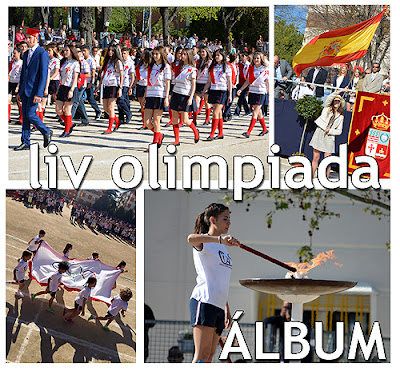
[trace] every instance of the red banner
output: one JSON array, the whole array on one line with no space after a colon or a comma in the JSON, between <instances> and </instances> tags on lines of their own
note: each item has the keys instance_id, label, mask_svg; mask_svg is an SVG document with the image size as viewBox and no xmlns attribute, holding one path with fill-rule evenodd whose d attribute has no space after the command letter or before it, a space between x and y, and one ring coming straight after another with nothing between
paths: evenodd
<instances>
[{"instance_id":1,"label":"red banner","mask_svg":"<svg viewBox=\"0 0 400 371\"><path fill-rule=\"evenodd\" d=\"M379 167L379 178L390 178L390 96L363 92L358 92L353 109L352 119L349 132L348 143L348 154L349 158L348 165L348 170L350 174L360 166L355 164L355 157L365 155L367 155L375 158Z\"/></svg>"}]
</instances>

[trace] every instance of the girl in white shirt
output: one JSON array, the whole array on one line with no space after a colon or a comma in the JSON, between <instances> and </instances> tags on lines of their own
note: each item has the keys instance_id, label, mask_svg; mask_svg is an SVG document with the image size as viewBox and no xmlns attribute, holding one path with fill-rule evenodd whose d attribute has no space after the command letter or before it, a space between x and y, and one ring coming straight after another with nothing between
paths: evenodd
<instances>
[{"instance_id":1,"label":"girl in white shirt","mask_svg":"<svg viewBox=\"0 0 400 371\"><path fill-rule=\"evenodd\" d=\"M112 44L109 48L103 64L103 70L101 74L101 79L99 85L94 92L97 94L102 84L105 85L103 92L103 105L104 111L109 115L109 124L107 130L102 134L109 134L113 132L112 128L115 121L115 130L119 129L120 122L119 118L115 116L115 106L117 99L121 97L122 93L123 79L123 64L119 49Z\"/></svg>"},{"instance_id":2,"label":"girl in white shirt","mask_svg":"<svg viewBox=\"0 0 400 371\"><path fill-rule=\"evenodd\" d=\"M56 47L50 47L50 45L47 49L49 56L49 63L50 81L48 89L48 93L52 96L54 101L56 101L56 94L58 89L59 83L60 73L59 75L60 67L60 61L58 52Z\"/></svg>"},{"instance_id":3,"label":"girl in white shirt","mask_svg":"<svg viewBox=\"0 0 400 371\"><path fill-rule=\"evenodd\" d=\"M195 346L195 353L192 363L203 362L210 363L214 355L219 339L224 328L230 327L232 321L229 309L228 300L229 285L232 266L232 260L225 246L233 246L241 244L238 240L230 235L221 236L227 234L230 226L230 211L225 205L213 203L206 207L204 211L196 218L194 233L189 235L187 239L189 244L193 247L193 255L197 276L197 284L192 293L190 301L191 323L193 327L193 335Z\"/></svg>"},{"instance_id":4,"label":"girl in white shirt","mask_svg":"<svg viewBox=\"0 0 400 371\"><path fill-rule=\"evenodd\" d=\"M247 132L241 134L245 137L248 138L258 119L261 125L262 129L258 136L262 136L268 133L262 111L262 107L265 103L266 95L268 92L269 80L269 70L265 62L263 53L257 51L253 56L252 62L248 72L248 78L241 88L237 93L239 96L246 87L250 85L249 90L249 97L248 102L252 107L252 118Z\"/></svg>"},{"instance_id":5,"label":"girl in white shirt","mask_svg":"<svg viewBox=\"0 0 400 371\"><path fill-rule=\"evenodd\" d=\"M91 289L96 286L97 280L95 277L89 277L85 286L78 294L75 299L75 303L74 308L69 309L65 307L63 311L63 315L66 322L73 323L72 319L80 314L85 315L85 306L90 297ZM72 313L68 316L64 316L68 313Z\"/></svg>"},{"instance_id":6,"label":"girl in white shirt","mask_svg":"<svg viewBox=\"0 0 400 371\"><path fill-rule=\"evenodd\" d=\"M13 51L13 59L10 64L9 71L8 77L9 75L8 94L8 120L10 123L11 106L12 96L18 94L20 78L22 69L23 61L21 58L22 53L21 48L15 47ZM20 116L20 121L22 124L22 108L21 101L17 100Z\"/></svg>"},{"instance_id":7,"label":"girl in white shirt","mask_svg":"<svg viewBox=\"0 0 400 371\"><path fill-rule=\"evenodd\" d=\"M180 74L181 70L182 62L181 64L182 56L183 47L178 47L175 51L174 60L171 64L172 76L170 86L170 93L168 97L168 101L170 106L170 104L173 90L175 82L175 77ZM166 127L173 124L173 116L172 109L169 107L169 113L170 121L164 126ZM179 125L181 125L181 114L179 114Z\"/></svg>"},{"instance_id":8,"label":"girl in white shirt","mask_svg":"<svg viewBox=\"0 0 400 371\"><path fill-rule=\"evenodd\" d=\"M128 48L122 48L121 50L123 62L123 74L122 95L117 101L120 122L129 123L132 117L132 114L130 108L130 101L129 96L132 95L132 86L134 82L135 78L135 69L134 62L130 56Z\"/></svg>"},{"instance_id":9,"label":"girl in white shirt","mask_svg":"<svg viewBox=\"0 0 400 371\"><path fill-rule=\"evenodd\" d=\"M134 88L136 85L136 98L138 99L141 109L141 113L143 125L138 129L143 129L146 127L144 123L144 97L147 85L147 70L152 58L150 50L145 50L142 54L139 62L135 69L135 80L133 86Z\"/></svg>"},{"instance_id":10,"label":"girl in white shirt","mask_svg":"<svg viewBox=\"0 0 400 371\"><path fill-rule=\"evenodd\" d=\"M237 86L239 79L239 70L238 66L239 60L239 55L235 53L231 53L229 56L229 60L228 64L232 71L232 100L231 102L226 104L223 113L223 120L226 121L230 121L232 118L231 108L233 101L233 100L236 95Z\"/></svg>"},{"instance_id":11,"label":"girl in white shirt","mask_svg":"<svg viewBox=\"0 0 400 371\"><path fill-rule=\"evenodd\" d=\"M210 90L208 100L212 105L213 107L212 126L210 136L206 139L210 141L214 139L214 135L218 126L219 133L216 139L223 139L223 126L222 109L225 104L232 102L232 72L230 67L228 66L225 52L221 49L217 49L213 55L213 60L209 70L209 76L208 81L203 90L202 95L203 97L210 86Z\"/></svg>"},{"instance_id":12,"label":"girl in white shirt","mask_svg":"<svg viewBox=\"0 0 400 371\"><path fill-rule=\"evenodd\" d=\"M77 83L80 72L80 64L79 57L74 46L68 44L64 51L64 57L60 63L60 85L57 93L56 108L56 112L65 123L64 131L61 135L61 137L65 137L71 134L73 127L71 111L73 104L78 98Z\"/></svg>"},{"instance_id":13,"label":"girl in white shirt","mask_svg":"<svg viewBox=\"0 0 400 371\"><path fill-rule=\"evenodd\" d=\"M182 50L181 59L181 66L180 73L175 76L175 81L170 106L173 116L173 128L175 139L174 145L180 145L179 138L179 116L180 114L184 124L191 128L194 133L194 141L196 144L199 140L199 132L194 123L190 123L189 116L189 112L193 111L194 104L193 99L196 86L196 80L197 70L195 67L193 52L191 49L187 48Z\"/></svg>"},{"instance_id":14,"label":"girl in white shirt","mask_svg":"<svg viewBox=\"0 0 400 371\"><path fill-rule=\"evenodd\" d=\"M144 118L146 126L154 133L153 138L153 144L157 143L160 148L163 139L163 135L160 131L160 124L163 111L169 105L168 100L171 79L172 77L171 68L169 64L163 47L157 46L153 51L153 56L152 61L148 67L147 84L145 96L145 107Z\"/></svg>"},{"instance_id":15,"label":"girl in white shirt","mask_svg":"<svg viewBox=\"0 0 400 371\"><path fill-rule=\"evenodd\" d=\"M206 116L204 124L209 124L210 122L211 106L208 102L208 92L205 93L204 98L202 98L202 92L205 86L208 81L209 72L209 68L212 62L212 55L207 47L200 47L200 57L197 64L197 71L198 69L197 77L195 94L195 98L196 106L200 108L193 114L193 123L196 124L197 118L201 111L204 105L205 108Z\"/></svg>"}]
</instances>

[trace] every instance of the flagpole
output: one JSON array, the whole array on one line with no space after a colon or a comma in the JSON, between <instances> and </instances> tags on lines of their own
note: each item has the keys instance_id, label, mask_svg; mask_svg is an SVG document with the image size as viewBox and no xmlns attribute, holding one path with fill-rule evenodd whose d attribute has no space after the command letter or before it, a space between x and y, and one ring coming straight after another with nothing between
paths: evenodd
<instances>
[{"instance_id":1,"label":"flagpole","mask_svg":"<svg viewBox=\"0 0 400 371\"><path fill-rule=\"evenodd\" d=\"M311 85L318 87L321 87L329 89L338 90L343 89L343 88L326 85L307 82L298 81L294 80L288 80L290 79L283 81L283 80L278 82L285 83L290 82L299 85L304 85L302 86ZM350 89L348 89L348 92L356 92L356 90ZM278 80L278 78L274 76L274 80Z\"/></svg>"}]
</instances>

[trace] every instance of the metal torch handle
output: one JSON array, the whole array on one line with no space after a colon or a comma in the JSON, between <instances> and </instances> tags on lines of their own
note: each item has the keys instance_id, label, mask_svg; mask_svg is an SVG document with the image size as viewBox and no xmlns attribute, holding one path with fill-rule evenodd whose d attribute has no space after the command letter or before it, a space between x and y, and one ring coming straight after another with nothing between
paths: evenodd
<instances>
[{"instance_id":1,"label":"metal torch handle","mask_svg":"<svg viewBox=\"0 0 400 371\"><path fill-rule=\"evenodd\" d=\"M242 244L240 244L239 247L258 256L263 258L286 269L290 271L295 272L297 271L297 269L286 264L276 259L275 259L252 248Z\"/></svg>"}]
</instances>

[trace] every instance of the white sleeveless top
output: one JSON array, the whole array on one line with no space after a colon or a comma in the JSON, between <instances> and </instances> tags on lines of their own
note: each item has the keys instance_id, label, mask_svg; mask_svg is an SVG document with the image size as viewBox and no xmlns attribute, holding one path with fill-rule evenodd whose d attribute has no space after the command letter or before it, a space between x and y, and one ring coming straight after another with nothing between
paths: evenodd
<instances>
[{"instance_id":1,"label":"white sleeveless top","mask_svg":"<svg viewBox=\"0 0 400 371\"><path fill-rule=\"evenodd\" d=\"M203 243L203 248L200 252L193 247L193 255L194 263L197 275L197 284L193 290L191 297L203 303L211 304L222 309L224 309L228 299L229 286L232 267L232 260L227 250L225 245L217 243Z\"/></svg>"}]
</instances>

